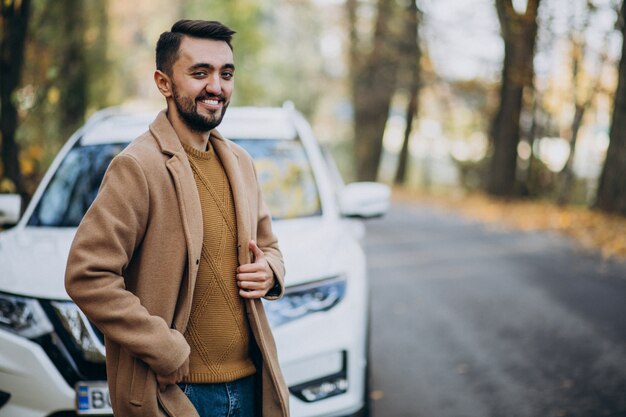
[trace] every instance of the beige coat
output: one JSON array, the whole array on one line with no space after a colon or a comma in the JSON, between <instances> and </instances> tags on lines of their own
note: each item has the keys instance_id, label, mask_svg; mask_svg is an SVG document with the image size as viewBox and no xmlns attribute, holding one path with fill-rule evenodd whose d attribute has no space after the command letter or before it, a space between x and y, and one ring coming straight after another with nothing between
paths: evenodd
<instances>
[{"instance_id":1,"label":"beige coat","mask_svg":"<svg viewBox=\"0 0 626 417\"><path fill-rule=\"evenodd\" d=\"M178 369L191 351L183 335L188 321L203 238L201 206L190 164L177 136L165 114L161 112L145 134L138 138L113 160L104 178L99 194L78 228L69 256L66 274L66 287L69 295L105 336L107 353L107 375L114 414L120 417L148 416L197 417L197 412L179 387L171 384L165 392L158 392L154 371L166 375ZM214 132L209 139L221 160L231 185L237 218L239 264L252 262L247 243L253 238L264 253L282 289L284 272L282 257L271 229L271 217L261 197L251 157L241 148ZM262 408L264 417L288 417L288 391L279 368L275 345L261 300L246 300L247 314L258 349L262 385Z\"/></svg>"}]
</instances>

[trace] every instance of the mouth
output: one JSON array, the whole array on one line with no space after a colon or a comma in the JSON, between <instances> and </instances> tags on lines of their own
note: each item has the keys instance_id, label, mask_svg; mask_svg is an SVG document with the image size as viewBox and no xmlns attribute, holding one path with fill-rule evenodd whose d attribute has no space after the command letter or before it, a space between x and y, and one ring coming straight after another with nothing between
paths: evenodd
<instances>
[{"instance_id":1,"label":"mouth","mask_svg":"<svg viewBox=\"0 0 626 417\"><path fill-rule=\"evenodd\" d=\"M203 105L206 108L210 110L218 110L222 107L223 99L217 98L206 98L202 99L198 99L197 101Z\"/></svg>"}]
</instances>

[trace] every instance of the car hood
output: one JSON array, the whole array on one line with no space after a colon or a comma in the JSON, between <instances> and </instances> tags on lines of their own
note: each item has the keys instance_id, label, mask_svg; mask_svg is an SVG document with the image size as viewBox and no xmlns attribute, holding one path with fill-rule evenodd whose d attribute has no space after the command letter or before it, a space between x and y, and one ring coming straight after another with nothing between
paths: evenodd
<instances>
[{"instance_id":1,"label":"car hood","mask_svg":"<svg viewBox=\"0 0 626 417\"><path fill-rule=\"evenodd\" d=\"M296 285L333 276L347 272L350 252L358 244L359 228L340 220L334 221L316 217L312 218L276 222L274 228L279 240L279 245L284 257L286 273L285 282L287 286Z\"/></svg>"},{"instance_id":2,"label":"car hood","mask_svg":"<svg viewBox=\"0 0 626 417\"><path fill-rule=\"evenodd\" d=\"M64 278L67 255L75 232L74 228L42 228L27 227L22 229L12 230L0 234L0 291L4 292L41 298L56 299L69 299L64 287Z\"/></svg>"},{"instance_id":3,"label":"car hood","mask_svg":"<svg viewBox=\"0 0 626 417\"><path fill-rule=\"evenodd\" d=\"M25 227L0 233L0 291L15 294L48 299L69 299L64 287L64 278L67 256L75 232L74 228ZM359 228L339 220L335 221L317 217L273 222L274 226L285 261L287 286L296 285L320 279L331 277L346 271L347 267L346 252L357 244L357 238L360 232Z\"/></svg>"}]
</instances>

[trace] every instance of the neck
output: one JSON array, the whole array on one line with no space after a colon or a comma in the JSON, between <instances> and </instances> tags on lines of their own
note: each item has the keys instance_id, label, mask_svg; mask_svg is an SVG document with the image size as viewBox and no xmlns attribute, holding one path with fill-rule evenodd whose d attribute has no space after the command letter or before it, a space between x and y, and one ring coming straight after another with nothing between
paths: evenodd
<instances>
[{"instance_id":1,"label":"neck","mask_svg":"<svg viewBox=\"0 0 626 417\"><path fill-rule=\"evenodd\" d=\"M180 116L176 110L169 107L167 113L167 117L181 142L200 151L206 151L208 142L210 135L210 131L204 132L200 132L190 129Z\"/></svg>"}]
</instances>

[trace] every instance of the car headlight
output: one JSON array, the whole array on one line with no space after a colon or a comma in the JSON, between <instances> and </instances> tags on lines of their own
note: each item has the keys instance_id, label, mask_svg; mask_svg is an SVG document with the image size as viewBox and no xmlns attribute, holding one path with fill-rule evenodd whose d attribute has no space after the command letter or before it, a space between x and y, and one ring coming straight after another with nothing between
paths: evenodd
<instances>
[{"instance_id":1,"label":"car headlight","mask_svg":"<svg viewBox=\"0 0 626 417\"><path fill-rule=\"evenodd\" d=\"M270 301L264 304L268 319L273 326L278 326L300 318L310 314L329 310L339 303L345 297L346 285L346 279L344 275L301 285L286 288L284 296L280 300Z\"/></svg>"},{"instance_id":2,"label":"car headlight","mask_svg":"<svg viewBox=\"0 0 626 417\"><path fill-rule=\"evenodd\" d=\"M99 363L105 362L105 350L104 346L100 341L91 324L86 317L73 302L56 302L50 302L64 328L71 337L75 346L82 354L85 360L92 362Z\"/></svg>"},{"instance_id":3,"label":"car headlight","mask_svg":"<svg viewBox=\"0 0 626 417\"><path fill-rule=\"evenodd\" d=\"M29 339L33 339L39 336L52 332L53 328L39 302L35 299L0 293L0 328Z\"/></svg>"}]
</instances>

